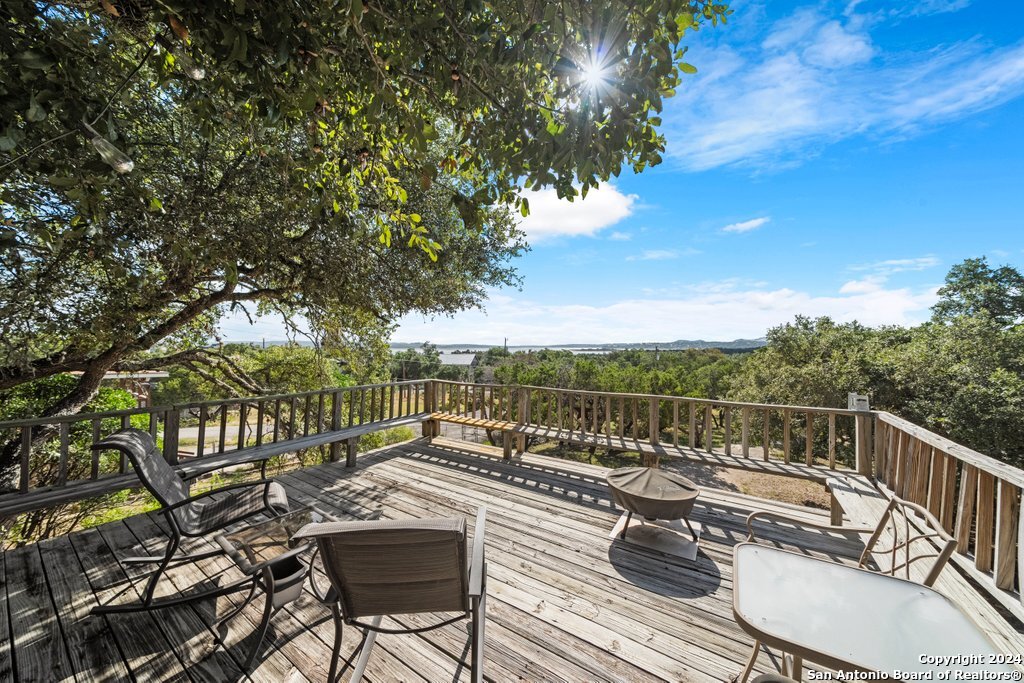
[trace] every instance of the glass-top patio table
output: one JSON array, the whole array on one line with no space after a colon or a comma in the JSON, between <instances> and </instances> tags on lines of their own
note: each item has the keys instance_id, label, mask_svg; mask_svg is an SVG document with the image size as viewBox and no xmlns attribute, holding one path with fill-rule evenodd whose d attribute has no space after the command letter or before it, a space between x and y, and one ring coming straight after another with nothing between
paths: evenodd
<instances>
[{"instance_id":1,"label":"glass-top patio table","mask_svg":"<svg viewBox=\"0 0 1024 683\"><path fill-rule=\"evenodd\" d=\"M925 680L1020 680L1020 672L1002 662L1008 655L1011 661L1021 653L998 653L976 626L943 594L915 582L754 543L740 543L734 550L734 616L739 626L756 640L750 662L738 680L742 683L750 673L762 643L791 655L792 662L783 673L799 680L804 659L835 670L885 672L895 679L913 679L917 673L926 675Z\"/></svg>"}]
</instances>

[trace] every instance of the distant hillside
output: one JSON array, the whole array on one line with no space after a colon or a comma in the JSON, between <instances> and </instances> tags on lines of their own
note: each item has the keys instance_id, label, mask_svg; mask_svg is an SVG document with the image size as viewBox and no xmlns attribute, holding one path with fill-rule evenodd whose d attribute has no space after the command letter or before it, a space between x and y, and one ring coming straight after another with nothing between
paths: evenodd
<instances>
[{"instance_id":1,"label":"distant hillside","mask_svg":"<svg viewBox=\"0 0 1024 683\"><path fill-rule=\"evenodd\" d=\"M673 350L714 348L731 351L756 349L765 345L767 340L762 339L740 339L729 341L681 340L669 342L649 342L590 344L576 344L508 346L509 351L523 351L547 349L567 350L581 352L603 352L634 349L647 350ZM482 351L502 344L487 345L471 344L436 344L437 349L443 352L466 351ZM423 342L409 343L395 342L390 345L393 350L402 350L421 347Z\"/></svg>"}]
</instances>

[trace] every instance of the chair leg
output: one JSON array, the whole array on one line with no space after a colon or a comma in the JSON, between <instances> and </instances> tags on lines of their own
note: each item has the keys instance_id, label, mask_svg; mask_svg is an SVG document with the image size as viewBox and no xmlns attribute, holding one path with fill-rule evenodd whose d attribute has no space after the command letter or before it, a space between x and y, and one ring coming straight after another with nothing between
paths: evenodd
<instances>
[{"instance_id":1,"label":"chair leg","mask_svg":"<svg viewBox=\"0 0 1024 683\"><path fill-rule=\"evenodd\" d=\"M215 629L222 643L226 637L227 630L226 629L227 624L238 615L251 603L255 596L258 588L258 583L254 580L248 594L242 602L237 606L233 608L215 624Z\"/></svg>"},{"instance_id":2,"label":"chair leg","mask_svg":"<svg viewBox=\"0 0 1024 683\"><path fill-rule=\"evenodd\" d=\"M482 596L477 600L472 612L472 634L471 657L471 683L481 683L483 679L483 664L486 615L486 589Z\"/></svg>"},{"instance_id":3,"label":"chair leg","mask_svg":"<svg viewBox=\"0 0 1024 683\"><path fill-rule=\"evenodd\" d=\"M746 683L754 667L761 647L760 641L755 640L750 657L742 673L735 679L735 683Z\"/></svg>"},{"instance_id":4,"label":"chair leg","mask_svg":"<svg viewBox=\"0 0 1024 683\"><path fill-rule=\"evenodd\" d=\"M243 665L243 670L248 671L256 657L267 632L274 609L272 597L270 591L265 591L265 604L260 624L256 633L256 638L252 648L248 656Z\"/></svg>"},{"instance_id":5,"label":"chair leg","mask_svg":"<svg viewBox=\"0 0 1024 683\"><path fill-rule=\"evenodd\" d=\"M360 653L358 658L354 665L352 674L350 678L350 683L359 683L364 673L378 632L372 629L368 629L360 649ZM371 622L372 627L379 627L382 620L382 616L375 616Z\"/></svg>"},{"instance_id":6,"label":"chair leg","mask_svg":"<svg viewBox=\"0 0 1024 683\"><path fill-rule=\"evenodd\" d=\"M148 582L144 595L143 604L147 606L152 603L155 591L158 581L171 563L180 543L180 539L176 535L171 537L163 560L151 576Z\"/></svg>"},{"instance_id":7,"label":"chair leg","mask_svg":"<svg viewBox=\"0 0 1024 683\"><path fill-rule=\"evenodd\" d=\"M328 677L328 683L335 683L338 673L337 669L342 644L343 632L343 621L339 610L336 604L332 604L333 619L335 628L334 643L332 653L331 664Z\"/></svg>"},{"instance_id":8,"label":"chair leg","mask_svg":"<svg viewBox=\"0 0 1024 683\"><path fill-rule=\"evenodd\" d=\"M693 541L697 542L697 535L692 526L688 518L684 518L684 521L692 536Z\"/></svg>"}]
</instances>

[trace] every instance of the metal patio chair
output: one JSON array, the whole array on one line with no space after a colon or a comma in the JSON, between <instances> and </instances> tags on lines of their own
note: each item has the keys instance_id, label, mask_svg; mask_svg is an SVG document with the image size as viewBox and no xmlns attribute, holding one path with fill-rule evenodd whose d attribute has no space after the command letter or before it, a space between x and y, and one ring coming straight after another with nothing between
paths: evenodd
<instances>
[{"instance_id":1,"label":"metal patio chair","mask_svg":"<svg viewBox=\"0 0 1024 683\"><path fill-rule=\"evenodd\" d=\"M486 565L484 559L485 508L480 507L476 519L472 547L467 551L466 521L463 517L419 520L342 522L309 524L298 531L292 539L315 538L330 587L323 595L310 578L313 591L320 600L331 607L335 625L334 646L328 682L333 683L337 678L343 628L347 624L363 629L363 639L350 681L357 682L362 676L378 633L419 633L471 618L471 681L482 681L486 586ZM382 616L438 612L456 614L440 616L437 622L426 626L394 629L381 627Z\"/></svg>"},{"instance_id":2,"label":"metal patio chair","mask_svg":"<svg viewBox=\"0 0 1024 683\"><path fill-rule=\"evenodd\" d=\"M905 579L912 580L911 569L915 562L932 559L932 563L921 583L929 587L933 585L955 550L956 542L933 514L923 507L889 493L889 501L875 527L858 527L816 524L794 519L785 515L764 511L751 513L747 519L748 541L756 541L753 522L760 519L773 519L812 529L845 533L869 534L857 566L893 576L903 573ZM880 540L885 547L878 547Z\"/></svg>"},{"instance_id":3,"label":"metal patio chair","mask_svg":"<svg viewBox=\"0 0 1024 683\"><path fill-rule=\"evenodd\" d=\"M157 567L149 578L141 602L98 606L91 611L95 614L140 611L161 608L228 594L248 587L252 581L249 577L211 590L157 600L152 599L159 579L170 566L212 557L222 553L220 549L184 555L176 554L184 538L206 536L262 512L275 515L289 511L285 489L280 484L264 478L257 481L235 484L191 496L187 482L166 461L149 432L127 427L92 445L94 450L117 450L127 456L142 484L156 498L167 521L171 533L164 555L121 558L124 563L157 563Z\"/></svg>"}]
</instances>

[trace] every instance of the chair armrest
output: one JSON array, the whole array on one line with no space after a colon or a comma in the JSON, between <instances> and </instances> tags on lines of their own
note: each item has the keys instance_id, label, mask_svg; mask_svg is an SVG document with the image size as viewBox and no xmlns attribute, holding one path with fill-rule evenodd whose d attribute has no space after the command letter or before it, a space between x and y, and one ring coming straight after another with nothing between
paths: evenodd
<instances>
[{"instance_id":1,"label":"chair armrest","mask_svg":"<svg viewBox=\"0 0 1024 683\"><path fill-rule=\"evenodd\" d=\"M474 597L481 597L484 589L485 567L484 557L485 539L485 528L486 508L482 505L478 510L475 526L472 549L470 558L469 577L469 596Z\"/></svg>"},{"instance_id":2,"label":"chair armrest","mask_svg":"<svg viewBox=\"0 0 1024 683\"><path fill-rule=\"evenodd\" d=\"M175 510L179 508L213 495L240 489L257 486L262 486L266 487L273 483L271 479L262 479L255 481L232 484L191 496L184 500L162 508L161 511L168 512Z\"/></svg>"},{"instance_id":3,"label":"chair armrest","mask_svg":"<svg viewBox=\"0 0 1024 683\"><path fill-rule=\"evenodd\" d=\"M801 520L781 514L765 511L759 511L750 514L747 518L748 541L752 541L756 540L753 526L753 522L758 519L770 518L790 523L802 527L842 533L849 533L870 534L875 531L875 527L859 527L839 526L828 524L819 524Z\"/></svg>"}]
</instances>

